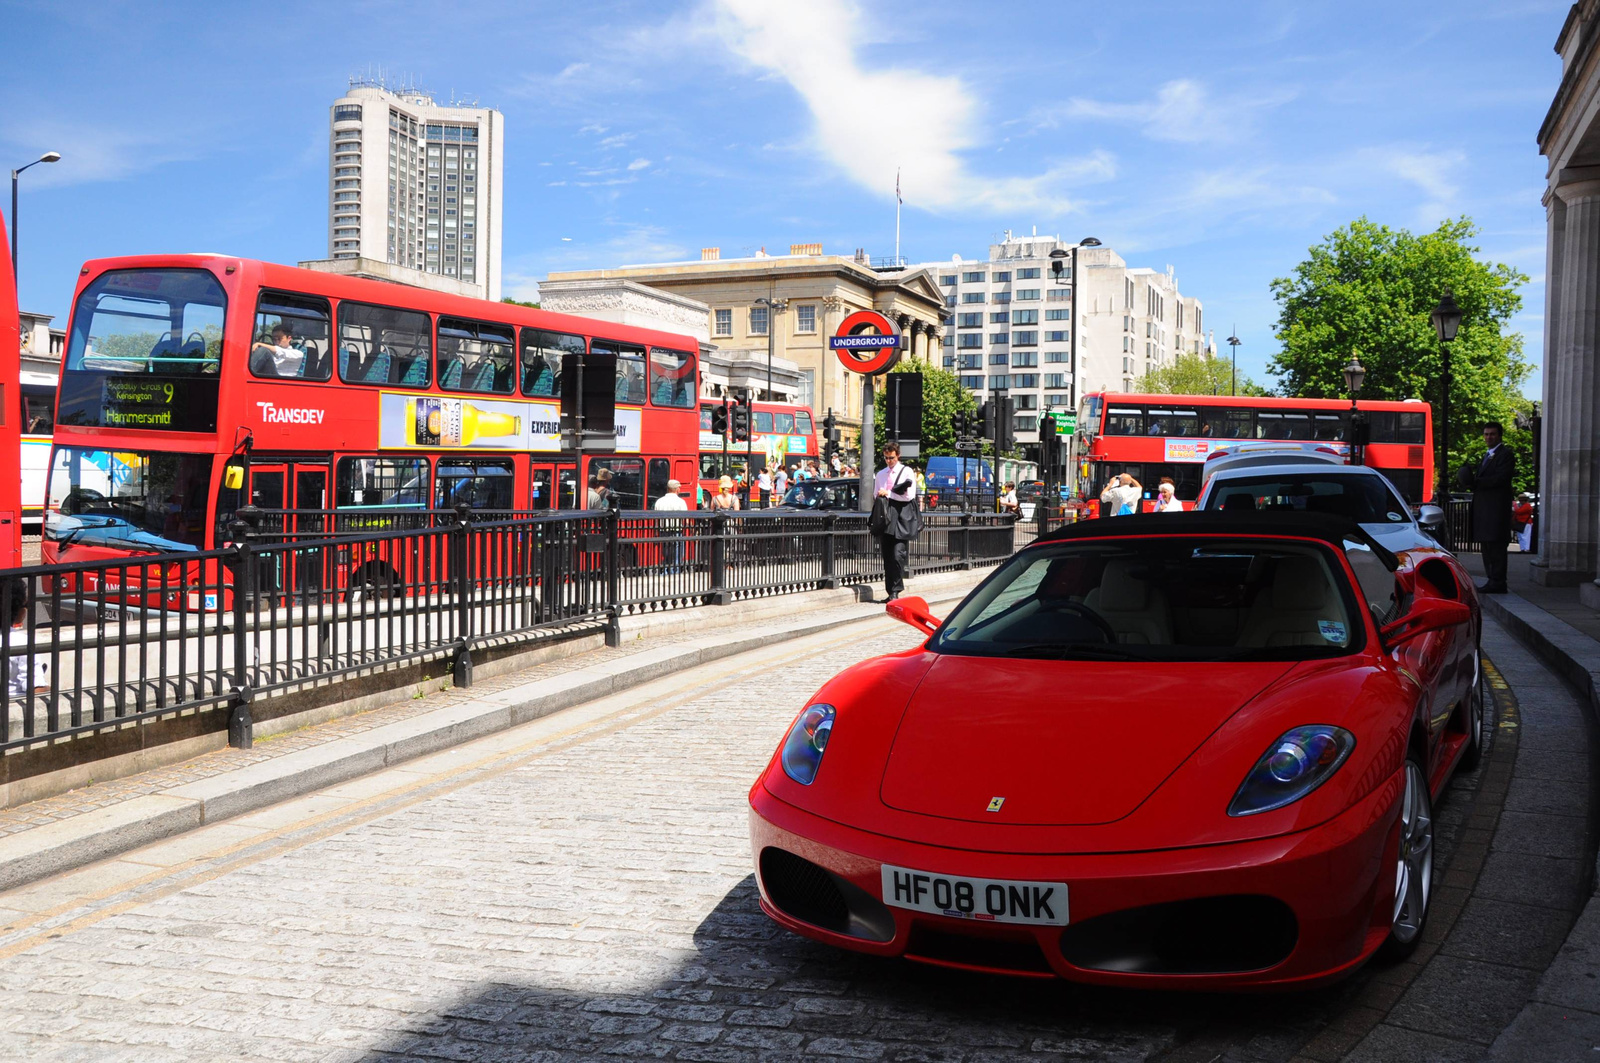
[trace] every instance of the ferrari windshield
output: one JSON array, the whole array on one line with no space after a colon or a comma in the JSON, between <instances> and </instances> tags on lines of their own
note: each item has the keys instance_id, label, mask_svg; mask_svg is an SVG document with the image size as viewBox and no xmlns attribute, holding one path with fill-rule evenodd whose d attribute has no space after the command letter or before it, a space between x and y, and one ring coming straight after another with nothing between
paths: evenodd
<instances>
[{"instance_id":1,"label":"ferrari windshield","mask_svg":"<svg viewBox=\"0 0 1600 1063\"><path fill-rule=\"evenodd\" d=\"M966 655L1084 660L1188 661L1295 660L1343 655L1364 641L1355 596L1331 548L1307 542L1213 536L1150 536L1067 542L1023 551L999 570L949 617L929 646L936 652Z\"/></svg>"}]
</instances>

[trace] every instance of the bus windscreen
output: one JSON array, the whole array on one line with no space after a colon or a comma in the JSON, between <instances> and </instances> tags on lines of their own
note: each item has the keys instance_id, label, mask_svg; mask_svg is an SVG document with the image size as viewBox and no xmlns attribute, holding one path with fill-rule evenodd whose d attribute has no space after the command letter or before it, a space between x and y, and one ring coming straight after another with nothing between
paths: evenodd
<instances>
[{"instance_id":1,"label":"bus windscreen","mask_svg":"<svg viewBox=\"0 0 1600 1063\"><path fill-rule=\"evenodd\" d=\"M78 298L61 377L58 424L121 429L215 432L226 295L214 276L203 270L151 269L108 272L90 283Z\"/></svg>"}]
</instances>

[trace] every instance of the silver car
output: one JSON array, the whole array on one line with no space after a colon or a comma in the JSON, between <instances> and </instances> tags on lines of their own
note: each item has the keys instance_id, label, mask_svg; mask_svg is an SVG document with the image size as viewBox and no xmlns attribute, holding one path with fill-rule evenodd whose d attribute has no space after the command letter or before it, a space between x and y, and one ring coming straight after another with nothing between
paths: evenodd
<instances>
[{"instance_id":1,"label":"silver car","mask_svg":"<svg viewBox=\"0 0 1600 1063\"><path fill-rule=\"evenodd\" d=\"M1384 546L1397 553L1410 549L1440 549L1445 514L1438 506L1422 505L1416 517L1395 487L1379 470L1370 467L1328 464L1324 461L1287 455L1278 463L1219 469L1209 476L1196 503L1196 510L1324 512L1352 519Z\"/></svg>"}]
</instances>

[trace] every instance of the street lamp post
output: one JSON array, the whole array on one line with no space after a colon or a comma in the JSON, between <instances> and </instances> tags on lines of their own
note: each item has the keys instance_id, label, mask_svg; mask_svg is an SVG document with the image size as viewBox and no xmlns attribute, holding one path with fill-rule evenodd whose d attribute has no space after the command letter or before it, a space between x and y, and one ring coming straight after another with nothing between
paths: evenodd
<instances>
[{"instance_id":1,"label":"street lamp post","mask_svg":"<svg viewBox=\"0 0 1600 1063\"><path fill-rule=\"evenodd\" d=\"M1352 353L1351 360L1343 369L1344 380L1351 399L1350 434L1350 464L1358 466L1364 465L1365 418L1357 406L1357 399L1363 383L1366 371L1359 361L1358 354Z\"/></svg>"},{"instance_id":2,"label":"street lamp post","mask_svg":"<svg viewBox=\"0 0 1600 1063\"><path fill-rule=\"evenodd\" d=\"M17 218L18 206L18 182L21 172L41 163L53 163L59 161L61 157L58 152L50 151L32 162L11 171L12 191L10 223L11 233L11 253L13 269L13 277L17 277L18 263L18 232L19 226Z\"/></svg>"},{"instance_id":3,"label":"street lamp post","mask_svg":"<svg viewBox=\"0 0 1600 1063\"><path fill-rule=\"evenodd\" d=\"M1069 356L1071 363L1072 385L1068 392L1070 409L1076 410L1077 384L1081 371L1079 356L1080 317L1077 311L1082 293L1080 262L1081 249L1102 246L1102 241L1092 236L1085 236L1072 247L1072 268L1070 278L1063 278L1065 251L1058 247L1050 253L1052 278L1057 285L1071 281L1069 313L1070 317ZM1069 469L1075 460L1075 435L1056 448L1056 453L1060 455ZM1051 496L1056 487L1053 475L1049 471L1043 477L1045 488L1040 504L1048 509L1054 500ZM1041 445L1041 459L1045 456Z\"/></svg>"},{"instance_id":4,"label":"street lamp post","mask_svg":"<svg viewBox=\"0 0 1600 1063\"><path fill-rule=\"evenodd\" d=\"M787 309L787 300L776 300L766 297L758 297L753 304L768 307L767 335L768 339L767 384L767 401L774 401L773 384L774 339L777 315Z\"/></svg>"},{"instance_id":5,"label":"street lamp post","mask_svg":"<svg viewBox=\"0 0 1600 1063\"><path fill-rule=\"evenodd\" d=\"M1442 355L1442 385L1440 431L1441 451L1438 467L1438 474L1442 480L1449 476L1449 447L1452 426L1450 418L1451 368L1450 344L1456 337L1462 317L1462 312L1454 299L1452 289L1446 288L1430 317L1441 345ZM1436 494L1441 498L1448 498L1448 486L1436 484Z\"/></svg>"},{"instance_id":6,"label":"street lamp post","mask_svg":"<svg viewBox=\"0 0 1600 1063\"><path fill-rule=\"evenodd\" d=\"M1226 341L1230 346L1232 363L1231 372L1230 395L1235 397L1237 393L1237 348L1242 342L1237 336L1236 324L1233 331Z\"/></svg>"}]
</instances>

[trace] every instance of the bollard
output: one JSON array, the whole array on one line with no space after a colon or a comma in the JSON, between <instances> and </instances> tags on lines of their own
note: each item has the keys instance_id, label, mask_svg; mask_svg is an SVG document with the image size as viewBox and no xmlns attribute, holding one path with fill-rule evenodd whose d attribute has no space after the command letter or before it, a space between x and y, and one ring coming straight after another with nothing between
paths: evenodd
<instances>
[{"instance_id":1,"label":"bollard","mask_svg":"<svg viewBox=\"0 0 1600 1063\"><path fill-rule=\"evenodd\" d=\"M822 569L819 587L823 589L833 589L839 587L839 582L835 575L836 559L836 535L837 513L825 513L823 518Z\"/></svg>"},{"instance_id":2,"label":"bollard","mask_svg":"<svg viewBox=\"0 0 1600 1063\"><path fill-rule=\"evenodd\" d=\"M732 602L732 594L726 586L726 579L729 517L725 511L715 510L712 515L710 590L708 594L708 604L725 605Z\"/></svg>"},{"instance_id":3,"label":"bollard","mask_svg":"<svg viewBox=\"0 0 1600 1063\"><path fill-rule=\"evenodd\" d=\"M606 518L606 584L608 620L605 635L605 644L609 647L621 646L620 613L620 515L617 496L612 495Z\"/></svg>"},{"instance_id":4,"label":"bollard","mask_svg":"<svg viewBox=\"0 0 1600 1063\"><path fill-rule=\"evenodd\" d=\"M470 568L470 547L471 507L463 502L456 505L457 526L452 530L452 564L455 570L454 579L457 602L457 638L454 645L453 666L453 681L455 686L465 688L472 687L471 626L471 605L472 583Z\"/></svg>"},{"instance_id":5,"label":"bollard","mask_svg":"<svg viewBox=\"0 0 1600 1063\"><path fill-rule=\"evenodd\" d=\"M239 749L250 749L253 745L253 722L251 708L253 693L251 682L250 642L245 635L253 598L254 557L248 541L249 527L244 520L236 520L229 526L237 553L232 599L233 645L234 662L233 691L228 724L229 746Z\"/></svg>"}]
</instances>

